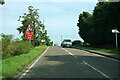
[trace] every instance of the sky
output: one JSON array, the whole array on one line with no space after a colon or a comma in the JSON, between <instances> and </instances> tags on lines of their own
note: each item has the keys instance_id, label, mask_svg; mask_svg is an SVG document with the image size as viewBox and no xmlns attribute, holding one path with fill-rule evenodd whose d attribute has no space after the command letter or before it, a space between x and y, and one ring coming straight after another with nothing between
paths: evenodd
<instances>
[{"instance_id":1,"label":"sky","mask_svg":"<svg viewBox=\"0 0 120 80\"><path fill-rule=\"evenodd\" d=\"M0 32L4 33L5 34L13 34L14 36L14 38L20 38L21 36L17 30L16 28L18 28L21 24L22 23L18 21L20 15L21 17L23 14L28 12L28 6L32 6L36 9L39 9L38 14L39 12L40 20L42 21L44 20L45 29L48 31L48 35L53 42L56 43L60 44L61 42L61 37L62 35L62 39L68 39L68 38L72 40L77 39L79 39L83 41L78 34L78 30L79 32L77 25L79 15L84 11L86 11L90 13L92 13L97 2L96 1L90 2L86 0L86 2L78 1L77 0L73 2L71 1L73 0L68 1L68 0L66 2L62 1L61 2L57 2L53 0L49 1L47 0L43 1L41 0L41 2L36 0L36 2L32 2L35 0L31 0L27 1L28 0L20 1L19 0L17 1L12 0L10 1L6 0L6 4L2 6L0 4L0 26L3 26L0 28Z\"/></svg>"}]
</instances>

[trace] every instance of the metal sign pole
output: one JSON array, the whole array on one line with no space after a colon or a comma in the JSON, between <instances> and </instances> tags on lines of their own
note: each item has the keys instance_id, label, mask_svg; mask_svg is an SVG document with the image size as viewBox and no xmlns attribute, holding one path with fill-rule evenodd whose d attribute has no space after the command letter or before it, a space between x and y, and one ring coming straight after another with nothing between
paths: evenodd
<instances>
[{"instance_id":1,"label":"metal sign pole","mask_svg":"<svg viewBox=\"0 0 120 80\"><path fill-rule=\"evenodd\" d=\"M117 31L116 34L116 48L118 48L117 37Z\"/></svg>"},{"instance_id":2,"label":"metal sign pole","mask_svg":"<svg viewBox=\"0 0 120 80\"><path fill-rule=\"evenodd\" d=\"M29 39L29 48L30 50L30 45L31 39Z\"/></svg>"},{"instance_id":3,"label":"metal sign pole","mask_svg":"<svg viewBox=\"0 0 120 80\"><path fill-rule=\"evenodd\" d=\"M112 33L115 33L116 41L116 48L118 48L118 44L117 37L117 33L120 33L117 29L117 28L113 29L112 28Z\"/></svg>"}]
</instances>

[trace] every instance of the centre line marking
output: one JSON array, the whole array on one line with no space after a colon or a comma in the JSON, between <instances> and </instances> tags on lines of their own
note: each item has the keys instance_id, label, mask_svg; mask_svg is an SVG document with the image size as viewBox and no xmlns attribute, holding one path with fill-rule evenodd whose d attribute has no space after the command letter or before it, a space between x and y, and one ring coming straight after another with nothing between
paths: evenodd
<instances>
[{"instance_id":1,"label":"centre line marking","mask_svg":"<svg viewBox=\"0 0 120 80\"><path fill-rule=\"evenodd\" d=\"M42 56L43 55L44 55L49 48L48 46L47 49L40 55L30 67L17 79L19 80L24 76L25 76L28 71L29 73L29 71L38 61Z\"/></svg>"}]
</instances>

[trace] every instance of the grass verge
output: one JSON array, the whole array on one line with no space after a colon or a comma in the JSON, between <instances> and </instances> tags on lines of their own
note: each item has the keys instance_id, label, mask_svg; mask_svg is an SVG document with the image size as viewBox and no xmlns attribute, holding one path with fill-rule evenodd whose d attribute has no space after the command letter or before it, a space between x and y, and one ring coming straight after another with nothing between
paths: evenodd
<instances>
[{"instance_id":1,"label":"grass verge","mask_svg":"<svg viewBox=\"0 0 120 80\"><path fill-rule=\"evenodd\" d=\"M6 79L7 78L12 78L20 72L31 62L39 56L46 48L45 44L44 46L35 47L35 48L28 53L26 54L21 54L21 55L6 59L2 61L2 78Z\"/></svg>"},{"instance_id":2,"label":"grass verge","mask_svg":"<svg viewBox=\"0 0 120 80\"><path fill-rule=\"evenodd\" d=\"M88 49L100 51L110 53L119 54L120 56L120 49L103 49L99 48L89 47L78 46L74 46L72 47L81 48Z\"/></svg>"}]
</instances>

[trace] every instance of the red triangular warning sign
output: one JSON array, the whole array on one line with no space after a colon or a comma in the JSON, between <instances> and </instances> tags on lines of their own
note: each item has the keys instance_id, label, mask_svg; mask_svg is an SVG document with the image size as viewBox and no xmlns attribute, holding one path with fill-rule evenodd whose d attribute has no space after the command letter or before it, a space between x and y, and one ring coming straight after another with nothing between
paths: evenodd
<instances>
[{"instance_id":1,"label":"red triangular warning sign","mask_svg":"<svg viewBox=\"0 0 120 80\"><path fill-rule=\"evenodd\" d=\"M31 25L30 24L29 22L27 29L26 30L26 39L33 39L33 30Z\"/></svg>"},{"instance_id":2,"label":"red triangular warning sign","mask_svg":"<svg viewBox=\"0 0 120 80\"><path fill-rule=\"evenodd\" d=\"M32 27L29 22L27 29L25 30L28 31L33 31Z\"/></svg>"}]
</instances>

